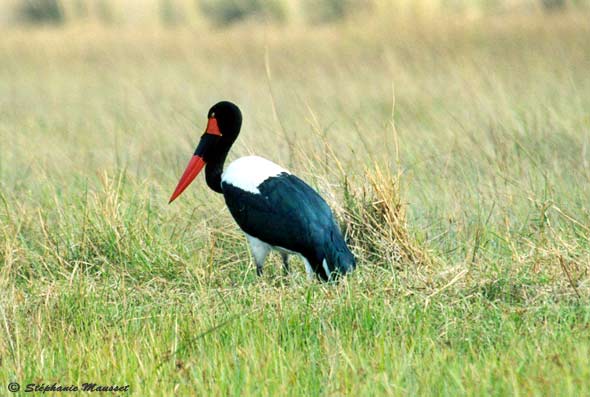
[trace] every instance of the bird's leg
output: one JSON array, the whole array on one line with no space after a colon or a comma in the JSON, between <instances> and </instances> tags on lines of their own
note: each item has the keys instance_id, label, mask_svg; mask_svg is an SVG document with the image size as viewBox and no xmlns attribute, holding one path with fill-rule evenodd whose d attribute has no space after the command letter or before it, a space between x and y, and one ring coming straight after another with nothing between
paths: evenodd
<instances>
[{"instance_id":1,"label":"bird's leg","mask_svg":"<svg viewBox=\"0 0 590 397\"><path fill-rule=\"evenodd\" d=\"M315 274L309 262L306 258L302 256L302 258L304 262L306 270L308 280L310 281L314 279L315 278Z\"/></svg>"},{"instance_id":2,"label":"bird's leg","mask_svg":"<svg viewBox=\"0 0 590 397\"><path fill-rule=\"evenodd\" d=\"M258 277L262 276L263 272L263 263L256 263L256 272Z\"/></svg>"},{"instance_id":3,"label":"bird's leg","mask_svg":"<svg viewBox=\"0 0 590 397\"><path fill-rule=\"evenodd\" d=\"M271 247L267 244L260 240L250 235L246 234L251 250L253 256L255 261L257 276L262 276L263 266L266 258L269 252Z\"/></svg>"},{"instance_id":4,"label":"bird's leg","mask_svg":"<svg viewBox=\"0 0 590 397\"><path fill-rule=\"evenodd\" d=\"M290 271L289 266L289 256L287 253L281 252L281 257L283 264L283 268L285 276L286 275L288 275Z\"/></svg>"}]
</instances>

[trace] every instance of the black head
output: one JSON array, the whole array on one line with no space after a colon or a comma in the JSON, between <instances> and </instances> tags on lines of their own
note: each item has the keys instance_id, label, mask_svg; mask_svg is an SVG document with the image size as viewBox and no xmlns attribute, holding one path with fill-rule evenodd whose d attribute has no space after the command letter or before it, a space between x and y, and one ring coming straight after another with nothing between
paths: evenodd
<instances>
[{"instance_id":1,"label":"black head","mask_svg":"<svg viewBox=\"0 0 590 397\"><path fill-rule=\"evenodd\" d=\"M230 148L239 134L242 122L242 117L241 112L235 104L227 101L223 101L214 105L209 111L207 117L208 117L207 126L194 153L193 157L189 163L169 201L171 202L182 193L195 178L207 163L216 165L219 169L219 173ZM217 183L214 183L215 189L220 189ZM209 176L206 182L210 183Z\"/></svg>"},{"instance_id":2,"label":"black head","mask_svg":"<svg viewBox=\"0 0 590 397\"><path fill-rule=\"evenodd\" d=\"M239 134L242 122L242 115L240 110L234 103L226 101L221 101L211 107L207 116L209 121L215 119L220 133L221 133L222 140L229 140L233 143Z\"/></svg>"}]
</instances>

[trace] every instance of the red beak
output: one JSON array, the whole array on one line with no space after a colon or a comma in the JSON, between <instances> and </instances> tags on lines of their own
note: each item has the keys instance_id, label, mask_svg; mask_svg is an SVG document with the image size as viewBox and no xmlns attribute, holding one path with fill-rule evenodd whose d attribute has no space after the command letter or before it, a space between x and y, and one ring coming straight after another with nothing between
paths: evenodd
<instances>
[{"instance_id":1,"label":"red beak","mask_svg":"<svg viewBox=\"0 0 590 397\"><path fill-rule=\"evenodd\" d=\"M205 161L203 157L213 149L217 141L222 135L215 117L209 117L206 129L192 158L186 168L176 188L169 201L169 204L176 199L190 184L204 167Z\"/></svg>"},{"instance_id":2,"label":"red beak","mask_svg":"<svg viewBox=\"0 0 590 397\"><path fill-rule=\"evenodd\" d=\"M177 198L190 184L196 177L205 165L203 158L195 154L191 159L178 183L178 184L169 201L169 204Z\"/></svg>"}]
</instances>

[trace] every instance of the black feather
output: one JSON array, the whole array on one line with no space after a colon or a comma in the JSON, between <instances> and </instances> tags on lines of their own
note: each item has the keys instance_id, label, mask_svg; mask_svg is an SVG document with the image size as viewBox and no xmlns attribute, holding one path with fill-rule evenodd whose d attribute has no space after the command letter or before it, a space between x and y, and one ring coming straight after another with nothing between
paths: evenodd
<instances>
[{"instance_id":1,"label":"black feather","mask_svg":"<svg viewBox=\"0 0 590 397\"><path fill-rule=\"evenodd\" d=\"M291 174L283 173L266 180L258 186L259 194L243 190L227 182L222 182L222 188L226 203L232 215L240 227L247 233L273 246L287 249L303 255L309 262L314 270L323 280L327 280L328 276L322 266L322 262L325 258L330 271L345 274L355 268L355 260L344 240L330 208L320 195L302 180Z\"/></svg>"}]
</instances>

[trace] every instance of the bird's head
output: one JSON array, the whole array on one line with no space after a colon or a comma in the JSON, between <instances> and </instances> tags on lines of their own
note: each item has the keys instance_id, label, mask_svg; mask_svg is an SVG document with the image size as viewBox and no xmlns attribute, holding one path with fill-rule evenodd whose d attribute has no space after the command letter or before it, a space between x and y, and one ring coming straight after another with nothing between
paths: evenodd
<instances>
[{"instance_id":1,"label":"bird's head","mask_svg":"<svg viewBox=\"0 0 590 397\"><path fill-rule=\"evenodd\" d=\"M175 190L170 198L169 203L173 201L185 190L201 171L206 163L213 162L221 159L225 159L229 149L236 139L240 131L242 120L241 110L233 103L227 101L223 101L216 104L209 110L207 126L188 165L179 181Z\"/></svg>"}]
</instances>

